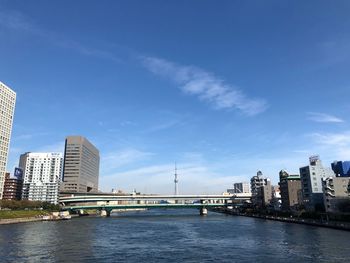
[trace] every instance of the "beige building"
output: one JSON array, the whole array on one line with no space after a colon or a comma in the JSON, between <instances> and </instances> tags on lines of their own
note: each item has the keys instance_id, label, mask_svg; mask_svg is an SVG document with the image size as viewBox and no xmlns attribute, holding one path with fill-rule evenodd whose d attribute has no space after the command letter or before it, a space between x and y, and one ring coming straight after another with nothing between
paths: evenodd
<instances>
[{"instance_id":1,"label":"beige building","mask_svg":"<svg viewBox=\"0 0 350 263\"><path fill-rule=\"evenodd\" d=\"M301 204L300 194L301 190L301 183L300 176L298 175L289 175L286 171L282 170L281 170L279 174L280 182L279 181L282 205L281 207L283 211L289 210L294 208L298 208L296 207Z\"/></svg>"},{"instance_id":2,"label":"beige building","mask_svg":"<svg viewBox=\"0 0 350 263\"><path fill-rule=\"evenodd\" d=\"M99 168L99 164L100 160L99 153L98 149L85 138L81 136L67 136L65 144L64 162L63 175L63 182L61 186L61 192L79 192L83 193L92 192L98 192Z\"/></svg>"},{"instance_id":3,"label":"beige building","mask_svg":"<svg viewBox=\"0 0 350 263\"><path fill-rule=\"evenodd\" d=\"M10 140L11 136L12 128L14 113L16 98L16 93L0 81L0 116L1 114L0 121L0 199L2 199L5 176L8 157Z\"/></svg>"},{"instance_id":4,"label":"beige building","mask_svg":"<svg viewBox=\"0 0 350 263\"><path fill-rule=\"evenodd\" d=\"M350 202L350 197L349 193L350 187L350 177L329 177L323 179L323 183L324 203L326 212L331 212L335 213L340 212L349 212Z\"/></svg>"}]
</instances>

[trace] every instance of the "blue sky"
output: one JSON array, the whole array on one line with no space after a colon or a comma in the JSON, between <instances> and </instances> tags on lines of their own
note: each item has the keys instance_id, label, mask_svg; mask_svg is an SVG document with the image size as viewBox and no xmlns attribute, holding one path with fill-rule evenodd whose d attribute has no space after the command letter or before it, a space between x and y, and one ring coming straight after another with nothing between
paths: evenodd
<instances>
[{"instance_id":1,"label":"blue sky","mask_svg":"<svg viewBox=\"0 0 350 263\"><path fill-rule=\"evenodd\" d=\"M174 162L179 163L179 193L219 193L232 186L233 182L248 181L259 169L276 184L279 170L285 169L292 173L298 172L299 167L307 164L309 155L319 154L327 167L333 160L350 160L349 98L350 94L350 1L131 1L0 1L0 80L17 92L17 100L8 169L12 170L17 163L20 154L27 151L62 151L66 135L83 135L99 148L101 157L100 188L105 191L115 188L130 192L133 188L146 193L173 193L173 176Z\"/></svg>"}]
</instances>

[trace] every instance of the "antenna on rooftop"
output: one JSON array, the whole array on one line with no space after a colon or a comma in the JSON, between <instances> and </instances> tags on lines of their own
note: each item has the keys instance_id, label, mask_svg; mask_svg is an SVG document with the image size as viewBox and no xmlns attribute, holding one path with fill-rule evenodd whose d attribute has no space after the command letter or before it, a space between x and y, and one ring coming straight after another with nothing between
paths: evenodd
<instances>
[{"instance_id":1,"label":"antenna on rooftop","mask_svg":"<svg viewBox=\"0 0 350 263\"><path fill-rule=\"evenodd\" d=\"M179 182L177 175L177 165L175 161L175 172L174 177L175 175L174 179L175 187L175 195L178 195L178 180Z\"/></svg>"}]
</instances>

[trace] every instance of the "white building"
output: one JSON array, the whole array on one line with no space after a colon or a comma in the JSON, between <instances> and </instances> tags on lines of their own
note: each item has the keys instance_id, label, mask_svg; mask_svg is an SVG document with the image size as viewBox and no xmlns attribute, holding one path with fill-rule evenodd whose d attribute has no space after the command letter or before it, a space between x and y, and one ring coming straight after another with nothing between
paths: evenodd
<instances>
[{"instance_id":1,"label":"white building","mask_svg":"<svg viewBox=\"0 0 350 263\"><path fill-rule=\"evenodd\" d=\"M269 178L263 177L262 171L258 171L256 176L252 177L250 182L252 198L252 203L255 207L262 208L267 206L270 202L272 198L272 189L271 182Z\"/></svg>"},{"instance_id":2,"label":"white building","mask_svg":"<svg viewBox=\"0 0 350 263\"><path fill-rule=\"evenodd\" d=\"M8 157L9 147L12 129L13 120L16 98L16 93L0 81L0 199L2 199L3 189L6 169Z\"/></svg>"},{"instance_id":3,"label":"white building","mask_svg":"<svg viewBox=\"0 0 350 263\"><path fill-rule=\"evenodd\" d=\"M24 153L20 157L19 167L23 169L23 184L22 199L28 199L26 200L49 202L54 204L58 204L59 191L59 185L61 181L62 175L63 153Z\"/></svg>"},{"instance_id":4,"label":"white building","mask_svg":"<svg viewBox=\"0 0 350 263\"><path fill-rule=\"evenodd\" d=\"M325 178L334 176L334 172L329 168L324 168L319 157L320 156L311 156L309 159L309 166L301 167L300 170L301 183L302 189L303 203L306 209L310 211L319 210L323 210L324 207L323 194L322 178Z\"/></svg>"}]
</instances>

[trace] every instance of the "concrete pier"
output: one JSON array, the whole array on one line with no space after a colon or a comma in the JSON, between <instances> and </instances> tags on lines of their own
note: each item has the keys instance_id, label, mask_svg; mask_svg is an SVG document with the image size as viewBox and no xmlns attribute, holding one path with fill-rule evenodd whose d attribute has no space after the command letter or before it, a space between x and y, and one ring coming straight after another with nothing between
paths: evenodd
<instances>
[{"instance_id":1,"label":"concrete pier","mask_svg":"<svg viewBox=\"0 0 350 263\"><path fill-rule=\"evenodd\" d=\"M102 209L100 212L100 216L105 217L109 217L111 213L111 211L109 210Z\"/></svg>"},{"instance_id":2,"label":"concrete pier","mask_svg":"<svg viewBox=\"0 0 350 263\"><path fill-rule=\"evenodd\" d=\"M208 214L208 212L207 208L204 207L200 209L200 215L203 216Z\"/></svg>"},{"instance_id":3,"label":"concrete pier","mask_svg":"<svg viewBox=\"0 0 350 263\"><path fill-rule=\"evenodd\" d=\"M85 215L84 214L84 210L83 209L79 209L78 212L79 216Z\"/></svg>"}]
</instances>

